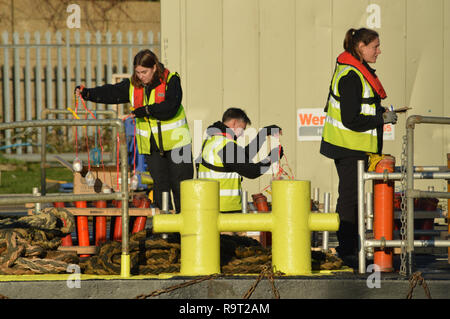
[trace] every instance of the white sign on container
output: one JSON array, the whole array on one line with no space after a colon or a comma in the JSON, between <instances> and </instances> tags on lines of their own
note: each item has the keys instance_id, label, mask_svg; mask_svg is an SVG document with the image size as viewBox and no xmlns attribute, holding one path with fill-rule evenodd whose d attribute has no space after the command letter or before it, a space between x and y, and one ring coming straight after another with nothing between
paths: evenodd
<instances>
[{"instance_id":1,"label":"white sign on container","mask_svg":"<svg viewBox=\"0 0 450 319\"><path fill-rule=\"evenodd\" d=\"M323 108L305 108L301 109L297 109L297 141L320 141L322 138L322 134L324 123L325 125L326 114L323 110ZM385 124L384 127L384 131L383 140L394 140L395 136L395 126L391 124Z\"/></svg>"}]
</instances>

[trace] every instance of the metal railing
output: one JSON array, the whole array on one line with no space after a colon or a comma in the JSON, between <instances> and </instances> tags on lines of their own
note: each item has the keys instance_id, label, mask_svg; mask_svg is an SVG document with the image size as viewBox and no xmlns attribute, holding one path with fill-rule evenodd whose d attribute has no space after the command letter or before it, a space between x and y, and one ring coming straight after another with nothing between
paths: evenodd
<instances>
[{"instance_id":1,"label":"metal railing","mask_svg":"<svg viewBox=\"0 0 450 319\"><path fill-rule=\"evenodd\" d=\"M119 138L122 142L119 146L121 183L120 192L105 194L106 193L92 194L47 194L43 196L27 195L0 197L0 204L15 204L38 203L65 202L102 200L120 200L122 203L122 250L121 277L130 277L129 248L129 221L128 206L129 202L128 185L128 164L125 128L123 122L119 119L87 120L73 119L71 120L46 120L26 121L7 123L0 123L0 130L14 129L18 128L60 126L112 126L117 128Z\"/></svg>"},{"instance_id":2,"label":"metal railing","mask_svg":"<svg viewBox=\"0 0 450 319\"><path fill-rule=\"evenodd\" d=\"M371 180L401 180L403 173L390 173L386 172L382 173L368 172L364 172L364 161L358 161L358 231L360 240L359 253L359 273L365 273L366 269L366 258L367 250L372 247L406 247L406 252L408 256L408 273L413 274L414 256L414 247L450 247L450 240L440 240L436 239L426 240L414 240L414 198L450 198L450 192L421 191L414 188L414 179L450 179L450 171L445 171L441 166L435 167L414 167L414 133L415 125L423 123L450 125L450 118L446 117L429 117L414 115L407 118L406 127L406 177L406 189L404 190L406 198L406 227L407 231L406 242L403 240L375 240L366 238L366 227L365 223L366 217L364 206L364 186L366 181Z\"/></svg>"},{"instance_id":3,"label":"metal railing","mask_svg":"<svg viewBox=\"0 0 450 319\"><path fill-rule=\"evenodd\" d=\"M46 146L47 140L47 128L41 128L41 158L40 162L41 174L41 194L44 195L46 194L46 177L47 155L47 150ZM117 130L115 126L113 126L112 135L112 146L110 159L113 165L116 165L117 160L115 156L117 148L117 140L115 137L117 134ZM53 114L72 114L70 111L54 109L44 109L41 113L41 119L47 120L48 115ZM98 111L95 111L97 115L104 115L113 118L117 118L117 112L112 110L102 110ZM77 111L77 114L86 114L89 112L85 110L80 110L82 111Z\"/></svg>"}]
</instances>

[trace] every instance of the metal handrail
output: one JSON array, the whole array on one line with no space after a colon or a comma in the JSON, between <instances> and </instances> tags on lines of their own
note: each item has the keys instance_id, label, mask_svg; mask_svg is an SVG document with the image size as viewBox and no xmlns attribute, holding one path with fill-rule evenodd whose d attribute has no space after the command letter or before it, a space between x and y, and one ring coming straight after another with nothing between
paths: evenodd
<instances>
[{"instance_id":1,"label":"metal handrail","mask_svg":"<svg viewBox=\"0 0 450 319\"><path fill-rule=\"evenodd\" d=\"M110 200L114 199L122 201L122 244L121 277L130 277L129 248L129 220L128 205L129 201L128 186L128 169L127 148L126 143L120 143L119 148L119 152L121 168L121 183L120 192L108 194L101 193L97 194L56 194L40 196L30 195L13 196L5 198L0 198L0 204L12 204L34 202L32 203L41 202L67 201L96 200ZM119 119L89 120L74 119L64 120L54 119L56 120L46 120L22 121L7 123L0 123L0 130L5 130L9 129L35 127L62 126L112 126L117 128L120 141L126 141L125 128L123 122ZM45 143L40 146L44 148Z\"/></svg>"},{"instance_id":2,"label":"metal handrail","mask_svg":"<svg viewBox=\"0 0 450 319\"><path fill-rule=\"evenodd\" d=\"M418 194L414 192L414 178L413 174L414 166L414 130L416 124L441 124L450 125L450 117L432 117L416 115L411 115L406 122L406 134L407 138L406 143L407 152L406 183L407 217L407 239L406 251L408 255L409 267L409 273L412 274L414 245L414 199ZM425 192L421 192L421 196L425 196ZM447 198L440 194L438 194L439 197Z\"/></svg>"},{"instance_id":3,"label":"metal handrail","mask_svg":"<svg viewBox=\"0 0 450 319\"><path fill-rule=\"evenodd\" d=\"M450 240L440 240L420 241L414 240L414 198L423 197L427 197L450 198L450 192L445 192L423 191L414 189L414 179L450 179L450 172L446 172L442 167L435 169L430 169L418 171L417 167L414 167L414 129L416 124L426 123L429 124L450 124L450 118L446 117L430 117L414 115L407 118L406 126L407 136L406 141L407 155L406 180L407 186L405 192L407 203L407 234L406 251L408 255L409 267L408 272L412 274L413 257L414 247L424 247L428 246L441 247L450 247ZM383 173L365 172L364 167L364 161L358 162L358 231L360 240L359 261L359 273L365 273L366 269L366 247L402 247L402 240L372 240L366 239L366 234L364 204L364 186L366 180L397 180L401 179L401 173Z\"/></svg>"},{"instance_id":4,"label":"metal handrail","mask_svg":"<svg viewBox=\"0 0 450 319\"><path fill-rule=\"evenodd\" d=\"M46 196L46 172L47 152L46 148L47 136L47 130L42 128L41 131L41 161L40 165L41 173L41 194ZM55 109L43 109L41 112L41 118L47 121L47 116L51 114L71 114L73 113L67 110ZM112 110L95 110L96 114L101 115L106 115L112 118L117 118L117 112ZM116 154L117 146L117 140L113 137L117 134L115 125L113 128L113 134L112 132L113 140L113 146L110 154ZM86 114L89 112L85 110L79 110L76 114ZM116 163L116 157L112 156L111 157L114 166Z\"/></svg>"}]
</instances>

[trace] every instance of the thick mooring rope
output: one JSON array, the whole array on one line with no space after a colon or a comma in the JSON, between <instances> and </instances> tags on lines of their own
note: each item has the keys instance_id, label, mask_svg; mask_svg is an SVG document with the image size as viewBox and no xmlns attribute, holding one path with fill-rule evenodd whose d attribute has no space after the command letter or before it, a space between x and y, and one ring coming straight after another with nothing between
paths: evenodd
<instances>
[{"instance_id":1,"label":"thick mooring rope","mask_svg":"<svg viewBox=\"0 0 450 319\"><path fill-rule=\"evenodd\" d=\"M180 252L179 235L169 234L167 239L163 239L161 235L152 233L150 228L130 236L129 250L131 263L131 275L157 275L163 273L172 273L180 271ZM246 236L228 235L220 235L221 255L221 270L223 274L250 274L261 273L271 261L271 250L263 247L259 242ZM120 242L110 241L99 247L96 255L82 261L80 265L83 273L87 274L108 275L116 275L120 274L121 251L122 247ZM343 261L333 255L320 252L312 252L312 270L331 270L340 269Z\"/></svg>"},{"instance_id":2,"label":"thick mooring rope","mask_svg":"<svg viewBox=\"0 0 450 319\"><path fill-rule=\"evenodd\" d=\"M121 270L121 262L122 246L121 242L113 241L107 242L98 247L96 254L82 260L79 259L75 252L67 252L57 251L63 237L75 230L75 220L72 214L64 208L48 208L38 214L18 218L14 217L0 218L0 274L34 274L65 273L69 264L79 264L83 274L110 275L119 275ZM178 234L169 234L167 239L163 239L160 234L155 234L150 228L130 236L129 247L131 266L131 275L157 275L163 273L175 273L180 271L180 246ZM271 261L271 250L263 247L257 240L245 236L229 235L220 235L221 270L222 274L250 274L261 273ZM312 252L312 270L326 269L330 270L342 268L342 261L333 255L320 252Z\"/></svg>"},{"instance_id":3,"label":"thick mooring rope","mask_svg":"<svg viewBox=\"0 0 450 319\"><path fill-rule=\"evenodd\" d=\"M78 258L76 253L56 251L61 243L61 239L75 229L75 221L73 216L70 212L63 208L51 208L45 210L38 214L18 218L12 217L0 218L0 274L38 274L59 273L66 272L67 266L71 263L78 263Z\"/></svg>"}]
</instances>

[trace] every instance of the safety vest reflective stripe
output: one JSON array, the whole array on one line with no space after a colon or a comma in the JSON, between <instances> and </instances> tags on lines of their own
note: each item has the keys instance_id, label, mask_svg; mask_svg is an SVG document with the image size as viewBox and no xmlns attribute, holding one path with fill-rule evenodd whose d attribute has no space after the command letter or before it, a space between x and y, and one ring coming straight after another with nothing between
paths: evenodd
<instances>
[{"instance_id":1,"label":"safety vest reflective stripe","mask_svg":"<svg viewBox=\"0 0 450 319\"><path fill-rule=\"evenodd\" d=\"M178 112L172 119L164 121L160 121L152 117L140 118L136 118L136 130L137 144L140 154L150 154L150 132L153 134L158 148L166 151L187 145L192 141L184 109L182 105L180 105ZM175 73L168 73L167 82L161 84L156 88L151 91L148 98L145 93L143 97L143 105L149 105L154 104L157 98L155 97L156 91L164 90L167 83ZM135 107L134 100L135 102L135 87L130 83L129 98L133 107ZM164 100L162 96L158 98L160 102ZM160 140L162 141L162 145L160 145Z\"/></svg>"},{"instance_id":2,"label":"safety vest reflective stripe","mask_svg":"<svg viewBox=\"0 0 450 319\"><path fill-rule=\"evenodd\" d=\"M369 134L375 136L377 136L377 134L376 130L372 130L360 132L356 132L349 129L345 127L342 123L342 122L336 120L330 117L326 117L325 121L329 123L338 129L346 131L348 131L363 134Z\"/></svg>"},{"instance_id":3,"label":"safety vest reflective stripe","mask_svg":"<svg viewBox=\"0 0 450 319\"><path fill-rule=\"evenodd\" d=\"M198 173L199 178L219 179L234 179L239 177L239 174L234 172L219 172L212 170L208 171L203 171Z\"/></svg>"},{"instance_id":4,"label":"safety vest reflective stripe","mask_svg":"<svg viewBox=\"0 0 450 319\"><path fill-rule=\"evenodd\" d=\"M361 104L361 114L368 115L375 115L376 111L377 110L370 105L368 104ZM331 94L330 96L330 101L329 101L332 108L339 110L339 114L340 112L340 102L335 99Z\"/></svg>"},{"instance_id":5,"label":"safety vest reflective stripe","mask_svg":"<svg viewBox=\"0 0 450 319\"><path fill-rule=\"evenodd\" d=\"M377 140L375 135L371 135L366 132L358 132L347 129L346 130L340 129L335 126L327 125L326 128L328 135L334 135L333 144L339 146L349 148L348 140L352 141L352 147L354 147L350 149L356 150L360 150L364 151L364 149L371 150L375 150L366 152L376 152L377 148Z\"/></svg>"},{"instance_id":6,"label":"safety vest reflective stripe","mask_svg":"<svg viewBox=\"0 0 450 319\"><path fill-rule=\"evenodd\" d=\"M241 190L239 189L220 189L220 196L241 196Z\"/></svg>"},{"instance_id":7,"label":"safety vest reflective stripe","mask_svg":"<svg viewBox=\"0 0 450 319\"><path fill-rule=\"evenodd\" d=\"M136 134L147 138L149 137L149 132L147 130L143 130L139 128L136 128Z\"/></svg>"},{"instance_id":8,"label":"safety vest reflective stripe","mask_svg":"<svg viewBox=\"0 0 450 319\"><path fill-rule=\"evenodd\" d=\"M217 180L220 185L220 211L232 211L241 209L241 176L235 172L221 172L210 169L201 164L200 163L198 171L198 177L201 178ZM229 143L236 143L235 141L225 137L225 136L216 135L209 138L204 145L202 152L202 159L208 163L215 166L220 167L224 166L218 153Z\"/></svg>"},{"instance_id":9,"label":"safety vest reflective stripe","mask_svg":"<svg viewBox=\"0 0 450 319\"><path fill-rule=\"evenodd\" d=\"M358 69L352 66L338 64L333 77L331 86L333 93L329 95L327 114L322 136L325 141L334 145L354 150L359 150L373 153L377 152L377 133L376 129L360 132L352 131L342 124L340 102L333 96L340 97L338 87L340 79L351 71L355 71L360 78L362 85L362 98L365 99L373 98L375 95L371 86ZM376 105L362 103L360 114L365 115L376 115Z\"/></svg>"},{"instance_id":10,"label":"safety vest reflective stripe","mask_svg":"<svg viewBox=\"0 0 450 319\"><path fill-rule=\"evenodd\" d=\"M215 151L218 147L222 147L226 145L226 140L223 138L218 137L216 138L212 138L205 143L204 148L202 151L202 156L206 161L207 162L213 164L217 166L223 167L223 163L221 162L219 157L216 151ZM225 143L224 145L221 144Z\"/></svg>"},{"instance_id":11,"label":"safety vest reflective stripe","mask_svg":"<svg viewBox=\"0 0 450 319\"><path fill-rule=\"evenodd\" d=\"M162 124L161 127L161 132L165 132L166 131L175 129L183 126L187 124L187 120L185 118L172 123ZM152 127L151 129L154 134L157 134L158 132L158 127ZM162 121L161 123L163 123Z\"/></svg>"}]
</instances>

